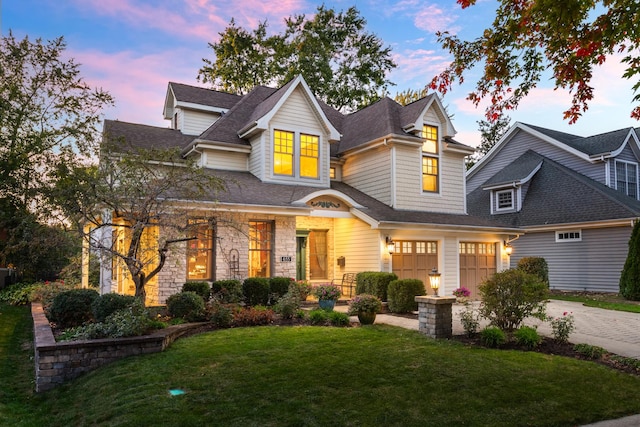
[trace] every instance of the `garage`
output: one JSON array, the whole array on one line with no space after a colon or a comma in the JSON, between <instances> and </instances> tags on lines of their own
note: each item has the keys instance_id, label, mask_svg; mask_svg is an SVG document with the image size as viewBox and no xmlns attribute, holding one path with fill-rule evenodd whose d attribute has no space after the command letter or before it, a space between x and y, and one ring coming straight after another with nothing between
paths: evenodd
<instances>
[{"instance_id":1,"label":"garage","mask_svg":"<svg viewBox=\"0 0 640 427\"><path fill-rule=\"evenodd\" d=\"M479 294L478 287L484 279L496 273L496 243L470 242L459 242L459 249L460 275L460 285L470 290L472 299L479 299Z\"/></svg>"},{"instance_id":2,"label":"garage","mask_svg":"<svg viewBox=\"0 0 640 427\"><path fill-rule=\"evenodd\" d=\"M433 268L438 266L437 242L433 241L395 241L395 249L392 258L392 271L401 279L419 279L424 283L428 294L433 293L429 287L428 274Z\"/></svg>"}]
</instances>

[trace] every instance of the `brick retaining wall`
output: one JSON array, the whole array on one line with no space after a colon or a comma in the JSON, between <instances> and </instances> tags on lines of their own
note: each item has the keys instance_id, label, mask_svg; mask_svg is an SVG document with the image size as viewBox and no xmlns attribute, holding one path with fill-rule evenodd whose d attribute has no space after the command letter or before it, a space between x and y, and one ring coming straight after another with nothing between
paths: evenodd
<instances>
[{"instance_id":1,"label":"brick retaining wall","mask_svg":"<svg viewBox=\"0 0 640 427\"><path fill-rule=\"evenodd\" d=\"M133 355L154 353L162 351L178 338L190 331L201 326L200 324L190 324L176 325L157 331L150 335L135 337L78 341L56 342L48 320L43 312L42 305L38 303L32 303L31 308L34 325L34 344L35 358L36 392L41 392L49 390L63 383L106 364Z\"/></svg>"}]
</instances>

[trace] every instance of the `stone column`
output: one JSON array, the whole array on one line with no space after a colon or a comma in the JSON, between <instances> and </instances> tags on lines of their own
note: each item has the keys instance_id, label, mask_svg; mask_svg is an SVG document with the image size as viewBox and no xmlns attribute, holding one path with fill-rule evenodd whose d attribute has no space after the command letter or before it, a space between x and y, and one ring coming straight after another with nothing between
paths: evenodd
<instances>
[{"instance_id":1,"label":"stone column","mask_svg":"<svg viewBox=\"0 0 640 427\"><path fill-rule=\"evenodd\" d=\"M453 296L446 296L442 297L430 296L416 296L414 301L418 302L419 322L419 331L432 338L451 338L453 329L452 324L453 319L452 314L452 305L457 299Z\"/></svg>"}]
</instances>

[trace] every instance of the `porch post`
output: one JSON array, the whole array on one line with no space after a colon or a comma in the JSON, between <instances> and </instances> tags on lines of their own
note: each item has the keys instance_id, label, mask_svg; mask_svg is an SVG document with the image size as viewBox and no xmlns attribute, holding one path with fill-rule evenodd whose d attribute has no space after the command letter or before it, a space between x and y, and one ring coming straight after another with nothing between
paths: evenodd
<instances>
[{"instance_id":1,"label":"porch post","mask_svg":"<svg viewBox=\"0 0 640 427\"><path fill-rule=\"evenodd\" d=\"M452 305L457 299L453 296L446 296L442 297L430 296L416 296L414 300L418 303L419 321L419 331L424 334L432 338L451 338L453 334L452 324L453 320L452 313Z\"/></svg>"}]
</instances>

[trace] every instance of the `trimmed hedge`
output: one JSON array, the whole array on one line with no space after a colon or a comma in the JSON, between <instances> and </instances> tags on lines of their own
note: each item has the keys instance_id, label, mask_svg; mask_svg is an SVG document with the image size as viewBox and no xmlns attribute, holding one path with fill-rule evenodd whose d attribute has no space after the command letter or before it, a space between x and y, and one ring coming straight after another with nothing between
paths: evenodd
<instances>
[{"instance_id":1,"label":"trimmed hedge","mask_svg":"<svg viewBox=\"0 0 640 427\"><path fill-rule=\"evenodd\" d=\"M418 304L415 300L415 296L426 295L424 284L420 279L404 279L402 280L394 280L389 284L388 291L388 308L390 312L397 313L405 313L418 310Z\"/></svg>"},{"instance_id":2,"label":"trimmed hedge","mask_svg":"<svg viewBox=\"0 0 640 427\"><path fill-rule=\"evenodd\" d=\"M99 293L95 290L91 289L73 289L57 294L48 312L49 320L55 322L61 327L65 328L79 326L93 319L92 307L92 303L99 297Z\"/></svg>"},{"instance_id":3,"label":"trimmed hedge","mask_svg":"<svg viewBox=\"0 0 640 427\"><path fill-rule=\"evenodd\" d=\"M240 303L243 299L243 290L242 281L235 279L231 279L225 280L214 281L211 286L212 290L212 297L222 303Z\"/></svg>"},{"instance_id":4,"label":"trimmed hedge","mask_svg":"<svg viewBox=\"0 0 640 427\"><path fill-rule=\"evenodd\" d=\"M271 302L274 303L276 302L283 296L288 292L290 284L292 283L292 279L288 277L273 277L269 279L269 283L270 293L273 298Z\"/></svg>"},{"instance_id":5,"label":"trimmed hedge","mask_svg":"<svg viewBox=\"0 0 640 427\"><path fill-rule=\"evenodd\" d=\"M186 282L182 288L182 292L193 292L201 296L206 303L209 300L211 295L211 288L208 282L198 281L191 282Z\"/></svg>"},{"instance_id":6,"label":"trimmed hedge","mask_svg":"<svg viewBox=\"0 0 640 427\"><path fill-rule=\"evenodd\" d=\"M91 305L91 311L96 322L104 322L106 318L117 311L133 306L136 300L136 296L118 294L116 293L107 293L96 298Z\"/></svg>"},{"instance_id":7,"label":"trimmed hedge","mask_svg":"<svg viewBox=\"0 0 640 427\"><path fill-rule=\"evenodd\" d=\"M269 279L260 277L246 278L242 285L242 289L244 296L245 303L250 306L263 305L267 305L269 300L269 293L270 289L269 284Z\"/></svg>"},{"instance_id":8,"label":"trimmed hedge","mask_svg":"<svg viewBox=\"0 0 640 427\"><path fill-rule=\"evenodd\" d=\"M205 303L201 296L193 292L187 291L189 292L181 292L168 297L166 302L168 311L171 316L182 318L189 322L203 321L205 312Z\"/></svg>"},{"instance_id":9,"label":"trimmed hedge","mask_svg":"<svg viewBox=\"0 0 640 427\"><path fill-rule=\"evenodd\" d=\"M395 273L379 272L361 272L356 275L356 294L360 294L365 293L375 295L382 301L388 301L388 287L390 282L399 279Z\"/></svg>"},{"instance_id":10,"label":"trimmed hedge","mask_svg":"<svg viewBox=\"0 0 640 427\"><path fill-rule=\"evenodd\" d=\"M525 257L518 260L517 268L529 274L532 274L536 276L549 288L548 265L545 259L541 257Z\"/></svg>"}]
</instances>

